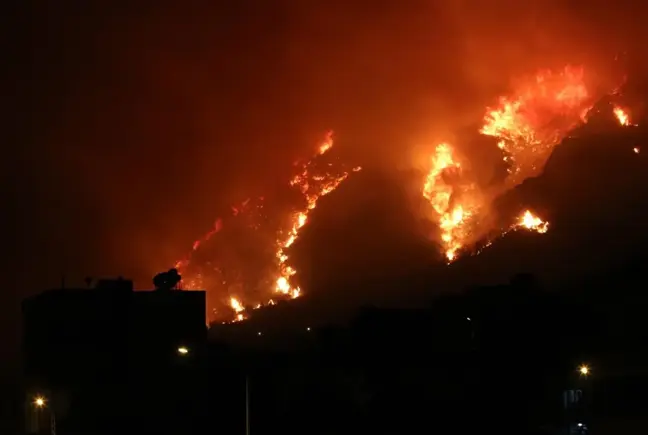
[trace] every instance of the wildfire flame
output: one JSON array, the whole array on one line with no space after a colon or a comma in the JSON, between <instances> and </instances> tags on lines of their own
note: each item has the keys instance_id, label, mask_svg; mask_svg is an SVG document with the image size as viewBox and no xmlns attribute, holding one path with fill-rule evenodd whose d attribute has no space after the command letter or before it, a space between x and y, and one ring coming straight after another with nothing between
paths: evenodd
<instances>
[{"instance_id":1,"label":"wildfire flame","mask_svg":"<svg viewBox=\"0 0 648 435\"><path fill-rule=\"evenodd\" d=\"M473 232L474 224L485 211L483 204L483 194L479 192L475 183L469 182L463 171L461 165L456 159L454 150L447 142L437 146L431 158L431 168L427 175L423 190L423 195L435 211L440 232L440 237L443 253L448 262L454 261L461 250L466 248L470 242L475 241L475 236ZM512 230L522 229L543 234L547 232L549 224L533 214L530 210L526 210L510 228L501 231L500 238ZM454 177L454 183L450 180Z\"/></svg>"},{"instance_id":2,"label":"wildfire flame","mask_svg":"<svg viewBox=\"0 0 648 435\"><path fill-rule=\"evenodd\" d=\"M277 303L271 297L273 293L292 299L297 298L301 293L300 287L290 282L297 272L289 262L288 250L299 237L300 231L307 223L311 213L316 207L320 198L334 191L349 175L350 171L341 171L332 163L328 163L323 171L317 158L329 152L333 146L333 135L330 131L318 148L314 158L296 165L298 172L290 181L289 186L298 192L303 199L304 205L291 213L287 228L280 229L276 238L274 275L271 279L273 285L268 288L268 298L263 301L244 301L241 294L230 295L227 304L234 315L234 322L247 319L246 308L252 302L254 309ZM200 289L205 287L205 281L200 270L196 272L189 269L193 254L197 251L218 232L222 230L224 225L222 219L218 219L212 230L193 244L191 254L185 259L177 262L175 266L183 276L182 284L185 289ZM254 209L263 209L261 205L248 199L239 205L232 207L232 218L242 219ZM252 229L260 229L260 224L255 222L249 225ZM212 268L220 276L222 271L220 266ZM359 172L362 167L356 166L350 172ZM242 284L228 286L232 288L242 288ZM229 283L223 278L220 283L224 286ZM207 288L208 292L214 292L214 288Z\"/></svg>"},{"instance_id":3,"label":"wildfire flame","mask_svg":"<svg viewBox=\"0 0 648 435\"><path fill-rule=\"evenodd\" d=\"M192 253L198 250L203 243L209 240L217 233L222 229L223 223L221 219L217 219L214 224L214 228L205 234L202 238L195 241L192 246ZM188 265L190 261L191 255L183 260L177 261L174 267L179 270L183 269Z\"/></svg>"},{"instance_id":4,"label":"wildfire flame","mask_svg":"<svg viewBox=\"0 0 648 435\"><path fill-rule=\"evenodd\" d=\"M571 130L583 121L583 116L592 106L592 99L584 80L584 69L569 66L557 73L546 70L538 73L533 79L522 82L515 88L511 96L501 97L497 107L488 109L480 132L485 135L498 138L498 146L504 153L504 159L509 166L509 178L506 183L511 187L521 183L524 179L537 175L542 169L552 150L567 134Z\"/></svg>"},{"instance_id":5,"label":"wildfire flame","mask_svg":"<svg viewBox=\"0 0 648 435\"><path fill-rule=\"evenodd\" d=\"M543 234L548 231L549 223L541 219L533 214L530 210L526 210L518 219L517 223L513 225L512 229L524 229L537 232Z\"/></svg>"},{"instance_id":6,"label":"wildfire flame","mask_svg":"<svg viewBox=\"0 0 648 435\"><path fill-rule=\"evenodd\" d=\"M487 108L479 133L495 138L507 167L508 174L499 189L488 189L479 185L471 175L468 167L470 162L449 143L438 144L429 157L427 172L422 188L422 195L430 206L432 218L438 226L442 253L448 262L456 260L460 253L475 244L482 237L492 241L492 228L484 229L482 224L496 196L516 186L528 178L538 175L542 170L554 147L564 139L572 129L587 121L594 99L586 83L583 69L569 66L557 72L545 70L516 84L510 94L499 98L497 105ZM301 296L301 288L293 281L297 272L290 262L289 249L300 236L301 230L307 223L320 198L334 191L349 176L350 172L337 170L329 163L326 171L321 171L317 158L328 153L333 148L333 136L329 131L313 159L296 165L297 171L288 185L301 195L304 204L291 213L287 223L277 231L273 248L274 262L267 286L268 297L263 300L246 301L240 293L225 289L225 293L229 295L226 302L236 321L247 319L246 306L260 307L275 304L276 297L292 299ZM191 255L175 265L184 276L183 285L187 288L204 288L202 271L187 273L193 254L223 229L223 220L217 219L212 230L193 244ZM498 230L496 238L516 230L533 231L542 234L548 231L550 224L537 216L530 210L526 210L518 216L513 224L502 230ZM628 109L613 105L613 113L621 126L632 125ZM239 219L255 207L262 208L247 200L232 209L232 216ZM361 167L354 167L351 172L361 171ZM220 281L223 286L230 285L224 279ZM258 229L260 224L256 223L251 228ZM639 154L639 147L632 150ZM220 266L213 269L221 272Z\"/></svg>"},{"instance_id":7,"label":"wildfire flame","mask_svg":"<svg viewBox=\"0 0 648 435\"><path fill-rule=\"evenodd\" d=\"M466 239L470 233L471 220L479 209L473 194L475 187L473 183L459 184L463 177L463 168L457 160L453 147L445 142L437 146L430 160L430 169L427 175L423 189L423 195L431 205L435 213L440 231L441 244L446 259L450 262L456 258L458 252L465 244Z\"/></svg>"},{"instance_id":8,"label":"wildfire flame","mask_svg":"<svg viewBox=\"0 0 648 435\"><path fill-rule=\"evenodd\" d=\"M543 168L555 145L561 142L570 131L584 121L585 115L593 105L593 100L585 82L583 69L569 66L558 72L546 70L541 71L531 78L518 82L510 95L500 97L498 106L487 108L480 134L497 138L497 145L503 154L503 160L508 164L508 175L499 193L514 187L529 177L536 176ZM424 182L423 195L435 211L435 220L440 228L442 251L449 262L456 259L459 252L486 235L475 233L475 224L484 219L495 196L471 181L459 162L452 146L446 143L437 146L430 159L429 171ZM542 233L547 231L548 224L526 211L515 226ZM501 232L500 236L507 233L509 229Z\"/></svg>"},{"instance_id":9,"label":"wildfire flame","mask_svg":"<svg viewBox=\"0 0 648 435\"><path fill-rule=\"evenodd\" d=\"M231 296L230 301L230 305L236 314L235 321L241 321L245 319L245 315L242 313L246 310L245 309L243 305L237 298Z\"/></svg>"},{"instance_id":10,"label":"wildfire flame","mask_svg":"<svg viewBox=\"0 0 648 435\"><path fill-rule=\"evenodd\" d=\"M349 176L348 172L337 174L311 175L312 160L302 164L300 173L294 176L290 183L291 187L301 192L305 200L306 205L304 209L293 214L291 226L284 236L277 241L277 247L276 255L279 265L279 276L276 280L275 290L294 299L301 295L301 288L291 284L290 280L296 273L295 269L288 264L288 256L285 251L298 239L300 229L308 222L309 213L316 208L317 203L320 198L332 192ZM333 147L333 141L332 132L329 132L318 150L318 155L323 155ZM354 172L360 171L361 167L355 167Z\"/></svg>"},{"instance_id":11,"label":"wildfire flame","mask_svg":"<svg viewBox=\"0 0 648 435\"><path fill-rule=\"evenodd\" d=\"M615 105L613 108L613 113L616 119L621 126L628 126L635 125L631 123L630 115L628 109L618 106Z\"/></svg>"}]
</instances>

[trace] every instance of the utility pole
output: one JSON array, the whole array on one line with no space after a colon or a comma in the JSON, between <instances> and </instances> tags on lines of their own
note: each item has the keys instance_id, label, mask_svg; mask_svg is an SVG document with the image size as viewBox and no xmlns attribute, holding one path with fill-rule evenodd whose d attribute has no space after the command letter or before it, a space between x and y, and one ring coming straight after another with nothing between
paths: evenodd
<instances>
[{"instance_id":1,"label":"utility pole","mask_svg":"<svg viewBox=\"0 0 648 435\"><path fill-rule=\"evenodd\" d=\"M250 425L249 394L249 376L246 375L245 384L245 405L246 427L246 435L250 435Z\"/></svg>"},{"instance_id":2,"label":"utility pole","mask_svg":"<svg viewBox=\"0 0 648 435\"><path fill-rule=\"evenodd\" d=\"M50 406L50 435L56 435L56 419L54 410Z\"/></svg>"}]
</instances>

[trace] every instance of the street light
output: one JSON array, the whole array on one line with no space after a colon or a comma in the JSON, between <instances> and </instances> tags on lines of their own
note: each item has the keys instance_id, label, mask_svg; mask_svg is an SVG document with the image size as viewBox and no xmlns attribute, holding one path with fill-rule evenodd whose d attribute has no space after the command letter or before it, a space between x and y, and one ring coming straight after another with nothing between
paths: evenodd
<instances>
[{"instance_id":1,"label":"street light","mask_svg":"<svg viewBox=\"0 0 648 435\"><path fill-rule=\"evenodd\" d=\"M589 375L590 373L590 369L587 365L583 364L578 369L580 375L585 377Z\"/></svg>"},{"instance_id":2,"label":"street light","mask_svg":"<svg viewBox=\"0 0 648 435\"><path fill-rule=\"evenodd\" d=\"M47 401L45 397L41 395L34 396L33 405L38 409L46 409ZM50 435L56 435L56 418L54 410L52 407L49 407L50 421Z\"/></svg>"},{"instance_id":3,"label":"street light","mask_svg":"<svg viewBox=\"0 0 648 435\"><path fill-rule=\"evenodd\" d=\"M189 353L189 349L188 348L184 346L179 346L181 347L178 347L177 351L179 355L183 355L183 356L188 354Z\"/></svg>"}]
</instances>

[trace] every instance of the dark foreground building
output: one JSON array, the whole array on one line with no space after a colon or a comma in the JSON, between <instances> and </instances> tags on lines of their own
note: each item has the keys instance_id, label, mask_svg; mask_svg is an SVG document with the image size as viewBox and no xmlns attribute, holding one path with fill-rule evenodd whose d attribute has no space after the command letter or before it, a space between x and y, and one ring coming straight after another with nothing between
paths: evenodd
<instances>
[{"instance_id":1,"label":"dark foreground building","mask_svg":"<svg viewBox=\"0 0 648 435\"><path fill-rule=\"evenodd\" d=\"M23 302L24 329L24 369L26 392L26 433L102 434L125 433L192 433L192 426L200 430L206 394L203 390L204 372L201 355L204 351L206 342L205 293L201 291L183 291L164 289L149 291L133 291L133 282L120 279L99 281L93 288L78 289L64 288L47 291Z\"/></svg>"}]
</instances>

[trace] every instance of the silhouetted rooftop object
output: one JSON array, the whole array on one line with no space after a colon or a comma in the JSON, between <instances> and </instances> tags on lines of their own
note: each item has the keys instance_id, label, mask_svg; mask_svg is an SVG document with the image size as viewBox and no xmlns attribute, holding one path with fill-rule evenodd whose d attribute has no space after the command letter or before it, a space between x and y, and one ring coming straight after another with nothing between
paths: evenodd
<instances>
[{"instance_id":1,"label":"silhouetted rooftop object","mask_svg":"<svg viewBox=\"0 0 648 435\"><path fill-rule=\"evenodd\" d=\"M181 277L177 270L178 269L173 268L166 272L162 272L158 274L153 278L153 282L156 289L157 290L169 291L177 288L177 285L181 282Z\"/></svg>"}]
</instances>

